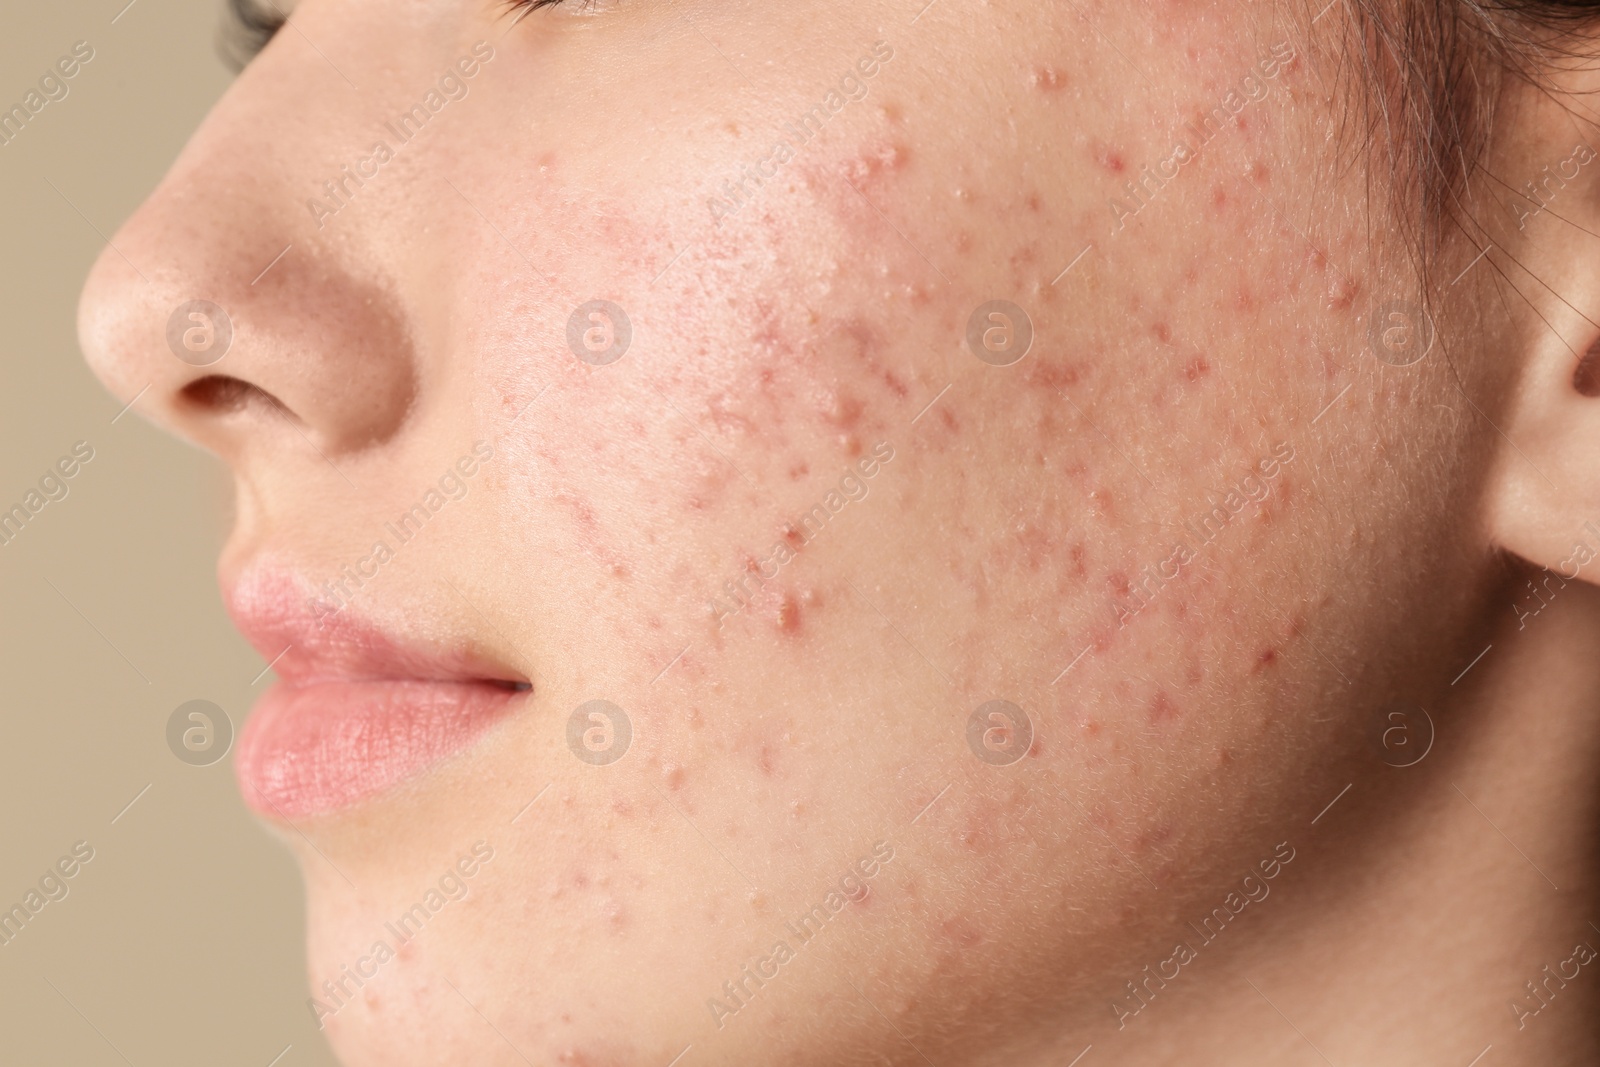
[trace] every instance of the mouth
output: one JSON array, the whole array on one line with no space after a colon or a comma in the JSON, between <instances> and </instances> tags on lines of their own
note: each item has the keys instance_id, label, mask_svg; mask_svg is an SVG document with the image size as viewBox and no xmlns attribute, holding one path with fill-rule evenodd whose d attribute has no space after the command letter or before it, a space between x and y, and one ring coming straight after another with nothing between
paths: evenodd
<instances>
[{"instance_id":1,"label":"mouth","mask_svg":"<svg viewBox=\"0 0 1600 1067\"><path fill-rule=\"evenodd\" d=\"M278 674L278 679L256 703L240 734L233 766L245 803L262 816L286 821L345 810L417 778L467 749L529 697L531 686L526 678L461 641L404 637L346 609L335 614L317 611L304 586L289 573L257 566L225 586L228 608L238 628Z\"/></svg>"}]
</instances>

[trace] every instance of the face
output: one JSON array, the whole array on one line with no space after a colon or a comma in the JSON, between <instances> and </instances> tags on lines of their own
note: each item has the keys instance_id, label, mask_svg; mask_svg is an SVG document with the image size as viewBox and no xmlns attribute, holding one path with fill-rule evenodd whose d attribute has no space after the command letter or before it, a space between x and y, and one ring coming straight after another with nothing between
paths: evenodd
<instances>
[{"instance_id":1,"label":"face","mask_svg":"<svg viewBox=\"0 0 1600 1067\"><path fill-rule=\"evenodd\" d=\"M1313 69L1305 26L1252 6L856 3L620 2L511 15L486 0L308 0L221 102L91 275L80 319L90 362L121 399L212 450L236 473L238 517L219 569L229 609L281 680L246 725L236 758L243 795L304 862L312 1010L348 1064L666 1064L690 1045L697 1063L1019 1062L1104 1025L1122 973L1165 953L1165 918L1234 885L1337 789L1373 711L1451 658L1486 579L1455 508L1483 475L1485 444L1442 360L1380 361L1368 337L1414 291L1369 242L1359 173L1342 185L1320 147L1341 106Z\"/></svg>"}]
</instances>

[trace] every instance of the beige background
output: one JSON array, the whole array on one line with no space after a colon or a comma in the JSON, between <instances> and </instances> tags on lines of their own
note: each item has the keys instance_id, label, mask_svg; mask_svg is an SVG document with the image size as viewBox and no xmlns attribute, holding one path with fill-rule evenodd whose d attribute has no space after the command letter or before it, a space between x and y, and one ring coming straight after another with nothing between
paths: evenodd
<instances>
[{"instance_id":1,"label":"beige background","mask_svg":"<svg viewBox=\"0 0 1600 1067\"><path fill-rule=\"evenodd\" d=\"M300 881L289 854L242 808L227 759L203 769L183 764L165 746L166 718L183 701L204 697L222 706L237 724L266 680L252 684L264 664L233 631L220 605L212 568L228 523L229 480L219 462L154 430L135 410L112 422L121 407L88 372L77 351L73 319L78 288L103 244L154 185L231 77L215 50L222 0L138 0L117 18L126 0L8 4L0 37L0 103L9 109L76 40L90 41L96 56L11 144L0 148L0 308L3 384L0 388L0 510L9 509L79 439L91 443L96 457L0 553L0 841L0 910L9 910L77 840L91 843L95 856L0 954L0 1062L7 1064L268 1066L297 1067L335 1063L306 1009Z\"/></svg>"}]
</instances>

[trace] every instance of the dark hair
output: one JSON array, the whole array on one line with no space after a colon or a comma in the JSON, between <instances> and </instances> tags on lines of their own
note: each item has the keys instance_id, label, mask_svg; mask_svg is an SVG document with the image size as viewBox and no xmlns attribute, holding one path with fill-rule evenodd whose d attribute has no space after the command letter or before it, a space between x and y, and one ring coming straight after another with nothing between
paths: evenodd
<instances>
[{"instance_id":1,"label":"dark hair","mask_svg":"<svg viewBox=\"0 0 1600 1067\"><path fill-rule=\"evenodd\" d=\"M1548 89L1548 77L1565 61L1600 59L1600 41L1587 37L1585 31L1600 23L1600 0L1333 0L1346 9L1342 41L1344 70L1354 66L1365 91L1353 113L1359 120L1345 129L1368 143L1372 179L1388 179L1384 199L1425 284L1442 249L1461 236L1480 246L1484 237L1471 196L1476 188L1516 191L1514 183L1479 171L1499 106L1507 90L1518 85Z\"/></svg>"}]
</instances>

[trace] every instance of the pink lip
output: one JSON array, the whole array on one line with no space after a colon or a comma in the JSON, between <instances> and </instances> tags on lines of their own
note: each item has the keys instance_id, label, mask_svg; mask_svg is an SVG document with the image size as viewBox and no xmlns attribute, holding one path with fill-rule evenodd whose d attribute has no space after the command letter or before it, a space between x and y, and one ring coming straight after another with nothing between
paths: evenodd
<instances>
[{"instance_id":1,"label":"pink lip","mask_svg":"<svg viewBox=\"0 0 1600 1067\"><path fill-rule=\"evenodd\" d=\"M240 734L233 766L245 801L261 815L286 819L325 814L351 806L418 776L471 745L526 696L526 684L518 675L460 646L434 652L422 642L404 644L347 609L318 621L304 587L283 572L257 567L225 585L229 610L240 630L281 678L257 702Z\"/></svg>"}]
</instances>

